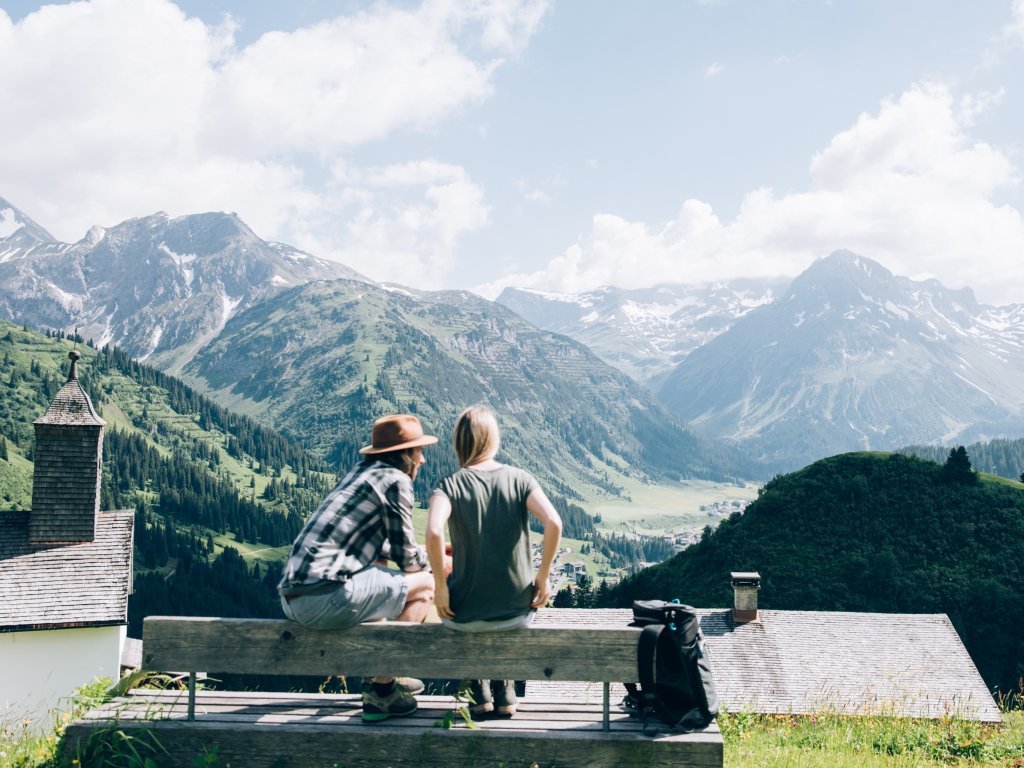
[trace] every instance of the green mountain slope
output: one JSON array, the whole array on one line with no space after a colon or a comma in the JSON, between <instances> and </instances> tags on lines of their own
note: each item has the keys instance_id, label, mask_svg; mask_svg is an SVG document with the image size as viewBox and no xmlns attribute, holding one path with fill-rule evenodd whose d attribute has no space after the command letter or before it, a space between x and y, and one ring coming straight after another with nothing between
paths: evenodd
<instances>
[{"instance_id":1,"label":"green mountain slope","mask_svg":"<svg viewBox=\"0 0 1024 768\"><path fill-rule=\"evenodd\" d=\"M769 482L743 515L733 515L698 543L670 560L624 581L613 593L613 604L628 605L633 598L677 598L698 606L731 606L730 571L759 571L762 577L760 604L762 608L948 614L987 683L1010 691L1024 674L1024 585L1020 576L1024 553L1024 484L984 475L977 482L959 482L936 463L904 455L855 453L831 457Z\"/></svg>"},{"instance_id":2,"label":"green mountain slope","mask_svg":"<svg viewBox=\"0 0 1024 768\"><path fill-rule=\"evenodd\" d=\"M539 330L505 308L465 292L415 292L346 281L313 283L277 296L233 318L216 340L196 356L185 372L187 379L223 403L296 436L331 460L347 464L367 438L368 426L378 415L398 409L418 413L428 430L442 437L441 446L430 451L420 486L422 493L455 465L449 439L457 412L472 403L487 402L495 408L502 423L504 456L536 473L549 491L570 499L620 493L621 478L750 477L757 471L736 454L698 437L657 403L649 393L569 338Z\"/></svg>"}]
</instances>

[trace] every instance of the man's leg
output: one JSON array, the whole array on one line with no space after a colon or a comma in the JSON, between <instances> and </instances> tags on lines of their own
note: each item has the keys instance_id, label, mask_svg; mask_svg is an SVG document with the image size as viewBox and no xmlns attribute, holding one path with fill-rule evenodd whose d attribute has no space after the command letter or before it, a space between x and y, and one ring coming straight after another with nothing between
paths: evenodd
<instances>
[{"instance_id":1,"label":"man's leg","mask_svg":"<svg viewBox=\"0 0 1024 768\"><path fill-rule=\"evenodd\" d=\"M434 598L434 577L428 570L405 574L409 584L404 609L395 617L395 621L421 622L425 619Z\"/></svg>"},{"instance_id":2,"label":"man's leg","mask_svg":"<svg viewBox=\"0 0 1024 768\"><path fill-rule=\"evenodd\" d=\"M408 584L405 604L402 611L393 618L397 621L422 622L426 616L434 598L434 581L432 573L425 571L404 574ZM373 678L373 682L381 685L390 683L395 678L378 676Z\"/></svg>"}]
</instances>

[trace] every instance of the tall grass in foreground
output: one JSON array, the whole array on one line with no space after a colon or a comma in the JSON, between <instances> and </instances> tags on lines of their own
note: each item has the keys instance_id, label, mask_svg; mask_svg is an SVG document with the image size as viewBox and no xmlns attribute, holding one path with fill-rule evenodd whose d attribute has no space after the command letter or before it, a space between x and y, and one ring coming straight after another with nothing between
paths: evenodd
<instances>
[{"instance_id":1,"label":"tall grass in foreground","mask_svg":"<svg viewBox=\"0 0 1024 768\"><path fill-rule=\"evenodd\" d=\"M54 765L57 746L66 726L90 710L108 700L111 694L111 681L103 677L77 689L67 701L65 706L53 713L53 723L48 727L33 723L27 719L0 723L0 768L41 768Z\"/></svg>"},{"instance_id":2,"label":"tall grass in foreground","mask_svg":"<svg viewBox=\"0 0 1024 768\"><path fill-rule=\"evenodd\" d=\"M842 716L829 713L802 716L723 712L718 719L725 743L725 768L968 768L1024 768L1024 689L1000 702L1005 720L1001 725L985 724L950 717L939 720L920 720L882 716ZM76 691L48 729L33 728L27 721L0 724L0 768L56 768L57 745L67 725L129 686L123 681L117 690L109 690L110 681L99 680ZM117 751L117 765L145 768L160 767L159 759L134 758L129 749ZM195 764L215 768L220 765L215 750L197 756ZM68 768L93 768L73 764Z\"/></svg>"},{"instance_id":3,"label":"tall grass in foreground","mask_svg":"<svg viewBox=\"0 0 1024 768\"><path fill-rule=\"evenodd\" d=\"M844 716L829 714L803 716L724 713L718 718L724 741L725 767L730 768L889 768L927 768L945 766L985 766L995 768L1024 768L1024 711L1005 711L1003 725L985 724L951 718L936 720L919 720L878 716Z\"/></svg>"}]
</instances>

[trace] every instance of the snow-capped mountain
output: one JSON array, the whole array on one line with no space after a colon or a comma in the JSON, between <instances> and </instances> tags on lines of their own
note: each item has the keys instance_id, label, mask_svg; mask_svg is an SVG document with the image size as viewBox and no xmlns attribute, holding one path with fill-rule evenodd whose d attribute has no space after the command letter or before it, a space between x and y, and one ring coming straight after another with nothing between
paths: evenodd
<instances>
[{"instance_id":1,"label":"snow-capped mountain","mask_svg":"<svg viewBox=\"0 0 1024 768\"><path fill-rule=\"evenodd\" d=\"M56 238L0 196L0 263L11 258L23 249L27 249L40 244L56 242Z\"/></svg>"},{"instance_id":2,"label":"snow-capped mountain","mask_svg":"<svg viewBox=\"0 0 1024 768\"><path fill-rule=\"evenodd\" d=\"M1024 433L1024 305L995 307L978 304L970 289L950 290L933 280L919 282L894 275L875 262L842 250L818 261L794 281L782 299L750 311L721 334L687 356L658 389L660 398L669 408L710 435L725 438L783 469L798 467L815 458L855 449L886 449L914 443L961 442Z\"/></svg>"},{"instance_id":3,"label":"snow-capped mountain","mask_svg":"<svg viewBox=\"0 0 1024 768\"><path fill-rule=\"evenodd\" d=\"M654 388L689 353L728 329L738 318L778 297L789 281L738 280L708 285L662 285L647 289L630 290L608 287L580 294L561 294L528 289L506 288L496 300L542 329L566 335L588 346L604 360L638 381Z\"/></svg>"},{"instance_id":4,"label":"snow-capped mountain","mask_svg":"<svg viewBox=\"0 0 1024 768\"><path fill-rule=\"evenodd\" d=\"M17 322L70 330L76 327L82 335L101 345L112 341L136 356L175 373L236 313L280 291L315 280L343 278L372 282L344 265L323 260L286 245L262 240L234 214L208 213L172 218L163 213L126 221L109 228L93 227L81 241L72 244L60 242L0 197L0 316Z\"/></svg>"}]
</instances>

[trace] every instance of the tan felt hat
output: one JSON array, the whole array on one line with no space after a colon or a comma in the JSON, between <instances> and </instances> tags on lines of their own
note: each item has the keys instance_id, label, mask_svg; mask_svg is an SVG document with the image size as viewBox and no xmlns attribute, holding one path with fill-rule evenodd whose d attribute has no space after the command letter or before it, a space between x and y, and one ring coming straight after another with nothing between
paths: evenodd
<instances>
[{"instance_id":1,"label":"tan felt hat","mask_svg":"<svg viewBox=\"0 0 1024 768\"><path fill-rule=\"evenodd\" d=\"M434 444L438 442L438 438L434 436L425 434L418 418L410 414L398 414L382 417L374 423L371 439L371 444L360 449L361 454L377 454Z\"/></svg>"}]
</instances>

